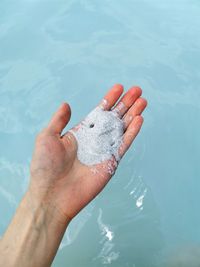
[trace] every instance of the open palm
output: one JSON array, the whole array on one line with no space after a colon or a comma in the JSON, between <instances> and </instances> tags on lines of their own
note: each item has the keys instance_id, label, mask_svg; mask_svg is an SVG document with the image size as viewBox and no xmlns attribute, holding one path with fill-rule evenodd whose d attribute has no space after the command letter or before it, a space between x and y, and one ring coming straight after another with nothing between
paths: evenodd
<instances>
[{"instance_id":1,"label":"open palm","mask_svg":"<svg viewBox=\"0 0 200 267\"><path fill-rule=\"evenodd\" d=\"M54 115L49 124L38 136L36 140L36 144L31 165L31 176L30 189L33 194L37 194L37 197L45 197L46 201L52 201L64 219L71 219L84 207L100 192L110 179L114 173L117 167L117 163L114 156L109 160L99 164L91 166L87 166L81 163L77 157L78 146L74 135L69 132L62 134L63 130L70 120L71 113L69 105L64 103ZM142 90L138 87L133 87L119 100L123 92L123 86L118 84L113 86L100 104L103 109L112 112L117 112L124 122L124 129L123 142L119 150L121 158L128 149L137 135L142 125L143 121L141 115L147 104L146 100L141 98ZM79 126L73 128L74 132Z\"/></svg>"}]
</instances>

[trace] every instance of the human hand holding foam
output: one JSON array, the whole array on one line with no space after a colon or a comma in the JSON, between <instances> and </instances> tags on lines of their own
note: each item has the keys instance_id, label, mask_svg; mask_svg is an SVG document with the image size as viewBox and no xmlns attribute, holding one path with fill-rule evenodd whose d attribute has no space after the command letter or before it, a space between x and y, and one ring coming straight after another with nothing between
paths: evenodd
<instances>
[{"instance_id":1,"label":"human hand holding foam","mask_svg":"<svg viewBox=\"0 0 200 267\"><path fill-rule=\"evenodd\" d=\"M102 151L99 151L95 164L87 165L82 163L77 156L78 146L75 136L81 127L81 123L71 131L62 135L62 131L69 122L71 113L69 105L64 103L54 115L48 126L38 136L36 142L36 146L31 165L31 182L30 189L33 195L36 194L41 198L45 197L52 200L61 214L63 215L63 219L71 219L97 195L104 187L114 173L118 165L116 157L111 153L103 152L108 154L108 158L102 162L98 163L98 157L102 161L101 156ZM123 123L123 129L121 145L118 148L118 157L122 157L128 149L138 133L142 125L143 121L141 114L147 105L146 100L140 97L143 91L138 87L132 87L119 101L119 99L123 92L123 85L115 85L107 94L99 105L100 109L108 111L113 114L117 114ZM85 131L82 137L82 147L85 142L88 147L82 153L90 153L90 146L92 145L93 139L86 143L86 138L89 133L95 129L90 129L91 125L88 125L88 131ZM102 127L98 123L98 117L99 113L97 113L96 121L92 122L94 127ZM111 132L107 131L105 136L108 140ZM102 130L98 135L101 135L105 125L103 125ZM99 138L91 134L91 138ZM93 153L90 158L94 158ZM104 146L101 142L100 147ZM105 114L104 118L109 114ZM119 102L115 105L118 100Z\"/></svg>"}]
</instances>

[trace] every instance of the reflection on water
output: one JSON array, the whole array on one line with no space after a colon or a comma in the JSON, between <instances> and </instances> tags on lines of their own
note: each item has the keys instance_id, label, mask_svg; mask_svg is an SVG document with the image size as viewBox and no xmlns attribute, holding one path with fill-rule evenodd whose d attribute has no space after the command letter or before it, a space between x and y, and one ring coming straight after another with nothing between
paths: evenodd
<instances>
[{"instance_id":1,"label":"reflection on water","mask_svg":"<svg viewBox=\"0 0 200 267\"><path fill-rule=\"evenodd\" d=\"M110 264L114 261L119 257L119 252L116 252L114 246L115 248L114 239L114 232L112 232L108 225L105 225L102 220L102 209L99 209L99 214L97 222L98 222L99 228L101 232L102 238L100 241L100 243L102 246L102 248L98 256L96 257L101 259L102 264Z\"/></svg>"},{"instance_id":2,"label":"reflection on water","mask_svg":"<svg viewBox=\"0 0 200 267\"><path fill-rule=\"evenodd\" d=\"M200 55L199 51L200 35L200 4L198 0L167 1L147 0L122 1L106 0L102 2L95 0L49 0L22 0L14 1L0 0L0 7L0 228L1 237L27 187L29 176L29 166L36 133L45 126L51 115L62 101L69 101L72 107L72 118L70 126L76 123L88 113L112 84L121 82L127 88L133 84L140 84L150 105L144 115L145 124L133 147L122 162L114 178L99 197L75 218L64 237L53 266L83 267L108 265L118 267L130 267L191 266L198 266L199 249L197 245L200 241L200 216L198 212L200 199L199 195L200 181L199 155L200 147L200 128L197 120L200 116L199 100L200 96Z\"/></svg>"}]
</instances>

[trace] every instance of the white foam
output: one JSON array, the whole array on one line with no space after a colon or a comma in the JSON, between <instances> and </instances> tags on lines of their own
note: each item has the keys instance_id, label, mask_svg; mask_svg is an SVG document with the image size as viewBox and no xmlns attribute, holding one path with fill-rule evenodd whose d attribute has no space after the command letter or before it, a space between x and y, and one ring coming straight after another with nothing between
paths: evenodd
<instances>
[{"instance_id":1,"label":"white foam","mask_svg":"<svg viewBox=\"0 0 200 267\"><path fill-rule=\"evenodd\" d=\"M118 162L120 159L118 151L120 146L122 142L122 138L124 129L123 121L119 117L117 113L113 111L104 111L101 107L97 107L89 114L81 124L77 131L71 131L75 137L77 141L78 145L78 159L84 164L88 165L92 165L100 163L110 159L114 156Z\"/></svg>"}]
</instances>

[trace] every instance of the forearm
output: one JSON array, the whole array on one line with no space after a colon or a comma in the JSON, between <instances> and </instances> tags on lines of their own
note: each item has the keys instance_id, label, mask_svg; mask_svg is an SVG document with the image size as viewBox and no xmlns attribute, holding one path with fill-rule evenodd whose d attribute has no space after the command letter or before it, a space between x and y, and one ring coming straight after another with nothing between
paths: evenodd
<instances>
[{"instance_id":1,"label":"forearm","mask_svg":"<svg viewBox=\"0 0 200 267\"><path fill-rule=\"evenodd\" d=\"M46 267L51 265L65 231L69 222L62 223L59 219L59 215L57 210L52 203L32 197L30 191L28 191L19 206L14 217L3 238L0 242L0 267L38 267Z\"/></svg>"}]
</instances>

